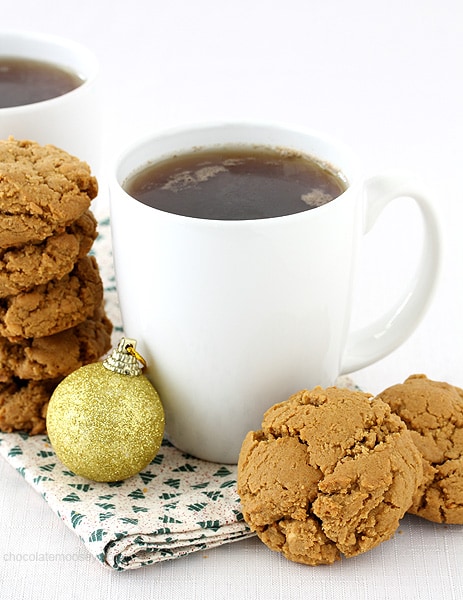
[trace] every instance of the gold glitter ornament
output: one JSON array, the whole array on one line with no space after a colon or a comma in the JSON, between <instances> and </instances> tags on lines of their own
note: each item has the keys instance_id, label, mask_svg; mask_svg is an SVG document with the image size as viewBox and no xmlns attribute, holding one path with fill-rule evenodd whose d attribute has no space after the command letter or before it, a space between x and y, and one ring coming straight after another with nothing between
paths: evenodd
<instances>
[{"instance_id":1,"label":"gold glitter ornament","mask_svg":"<svg viewBox=\"0 0 463 600\"><path fill-rule=\"evenodd\" d=\"M75 473L95 481L107 482L123 480L138 473L153 460L159 450L163 437L165 421L164 410L157 392L142 371L139 361L145 366L145 362L135 349L137 341L126 338L122 338L117 348L105 361L86 365L67 376L56 388L50 400L46 418L48 435L52 446L61 462Z\"/></svg>"}]
</instances>

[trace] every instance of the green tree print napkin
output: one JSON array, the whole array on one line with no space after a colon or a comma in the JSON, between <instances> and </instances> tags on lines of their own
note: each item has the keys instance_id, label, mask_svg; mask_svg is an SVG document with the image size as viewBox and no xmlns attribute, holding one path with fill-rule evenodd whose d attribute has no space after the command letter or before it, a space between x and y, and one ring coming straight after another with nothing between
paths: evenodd
<instances>
[{"instance_id":1,"label":"green tree print napkin","mask_svg":"<svg viewBox=\"0 0 463 600\"><path fill-rule=\"evenodd\" d=\"M58 517L78 535L91 553L105 565L118 570L132 569L185 555L253 535L243 520L236 488L236 466L211 463L194 458L177 450L165 439L153 462L137 475L122 482L108 483L97 483L76 475L64 467L55 454L46 435L32 436L25 434L0 434L0 453L43 497Z\"/></svg>"}]
</instances>

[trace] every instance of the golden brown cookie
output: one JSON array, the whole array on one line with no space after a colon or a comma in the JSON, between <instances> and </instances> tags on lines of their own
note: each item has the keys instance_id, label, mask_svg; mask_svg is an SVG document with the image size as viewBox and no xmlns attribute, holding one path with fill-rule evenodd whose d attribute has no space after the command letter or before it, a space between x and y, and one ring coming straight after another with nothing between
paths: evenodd
<instances>
[{"instance_id":1,"label":"golden brown cookie","mask_svg":"<svg viewBox=\"0 0 463 600\"><path fill-rule=\"evenodd\" d=\"M422 460L405 425L397 415L393 414L387 404L364 393L331 387L326 389L318 387L310 391L304 390L268 410L264 416L261 430L248 433L243 443L238 464L238 488L245 520L270 549L282 552L289 560L312 565L333 563L341 554L351 557L366 551L389 539L397 529L399 521L410 506L415 492L422 479Z\"/></svg>"},{"instance_id":2,"label":"golden brown cookie","mask_svg":"<svg viewBox=\"0 0 463 600\"><path fill-rule=\"evenodd\" d=\"M391 386L377 396L388 404L394 413L398 414L406 424L414 442L423 457L425 478L423 483L419 488L409 512L432 521L453 524L463 524L463 390L445 382L433 381L420 373L407 378L404 383Z\"/></svg>"},{"instance_id":3,"label":"golden brown cookie","mask_svg":"<svg viewBox=\"0 0 463 600\"><path fill-rule=\"evenodd\" d=\"M78 261L72 272L62 278L34 287L30 291L17 294L0 300L0 336L15 341L19 338L28 338L49 336L77 325L92 315L101 305L103 298L103 287L96 259L92 256L86 256Z\"/></svg>"},{"instance_id":4,"label":"golden brown cookie","mask_svg":"<svg viewBox=\"0 0 463 600\"><path fill-rule=\"evenodd\" d=\"M0 382L10 382L14 377L37 381L64 377L82 366L96 361L111 348L111 338L112 326L103 309L99 309L96 314L79 325L53 335L40 338L24 339L14 343L5 338L0 338Z\"/></svg>"},{"instance_id":5,"label":"golden brown cookie","mask_svg":"<svg viewBox=\"0 0 463 600\"><path fill-rule=\"evenodd\" d=\"M51 145L42 146L33 141L9 139L0 141L0 249L30 243L39 243L54 233L60 233L88 209L92 200L97 194L98 188L96 179L92 176L88 165L64 151Z\"/></svg>"},{"instance_id":6,"label":"golden brown cookie","mask_svg":"<svg viewBox=\"0 0 463 600\"><path fill-rule=\"evenodd\" d=\"M19 247L0 249L0 297L10 296L55 279L59 279L72 270L76 261L86 255L90 250L97 235L97 223L91 211L86 211L62 233L50 236L40 244L29 244Z\"/></svg>"},{"instance_id":7,"label":"golden brown cookie","mask_svg":"<svg viewBox=\"0 0 463 600\"><path fill-rule=\"evenodd\" d=\"M49 400L53 392L59 381L49 381L43 382L14 380L8 383L0 383L0 430L6 432L10 433L14 431L25 431L33 435L46 432L46 411Z\"/></svg>"}]
</instances>

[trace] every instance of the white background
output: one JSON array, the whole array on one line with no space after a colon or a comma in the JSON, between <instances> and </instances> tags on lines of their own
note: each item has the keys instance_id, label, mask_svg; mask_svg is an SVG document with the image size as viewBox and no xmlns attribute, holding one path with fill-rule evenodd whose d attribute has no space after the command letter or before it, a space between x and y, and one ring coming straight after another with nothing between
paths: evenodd
<instances>
[{"instance_id":1,"label":"white background","mask_svg":"<svg viewBox=\"0 0 463 600\"><path fill-rule=\"evenodd\" d=\"M433 198L443 234L443 269L431 307L415 333L392 355L354 375L363 389L376 393L416 372L463 387L463 321L461 317L463 248L461 231L463 162L463 6L459 0L349 0L168 0L81 0L77 2L11 0L2 4L0 27L24 28L68 36L91 47L99 57L105 112L105 156L107 169L119 148L142 133L183 123L234 118L285 121L322 130L350 144L362 158L368 172L400 167L421 176ZM253 539L130 573L113 573L102 568L11 467L2 461L0 465L0 598L166 598L420 598L463 598L463 532L460 527L444 527L406 517L394 539L369 553L334 566L313 568L292 564ZM374 231L367 236L359 276L354 325L365 322L390 304L413 271L422 239L415 210L405 202L389 209ZM57 559L37 560L45 552Z\"/></svg>"}]
</instances>

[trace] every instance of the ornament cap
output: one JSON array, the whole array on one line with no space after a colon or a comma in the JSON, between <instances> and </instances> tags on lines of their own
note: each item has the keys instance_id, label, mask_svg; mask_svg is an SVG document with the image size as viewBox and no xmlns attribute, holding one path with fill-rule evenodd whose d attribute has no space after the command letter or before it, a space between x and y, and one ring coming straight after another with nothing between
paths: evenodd
<instances>
[{"instance_id":1,"label":"ornament cap","mask_svg":"<svg viewBox=\"0 0 463 600\"><path fill-rule=\"evenodd\" d=\"M103 361L103 366L110 371L129 376L137 376L142 374L144 366L146 368L146 362L142 356L136 351L136 347L137 341L133 339L122 337L116 349ZM139 366L141 361L143 367Z\"/></svg>"}]
</instances>

